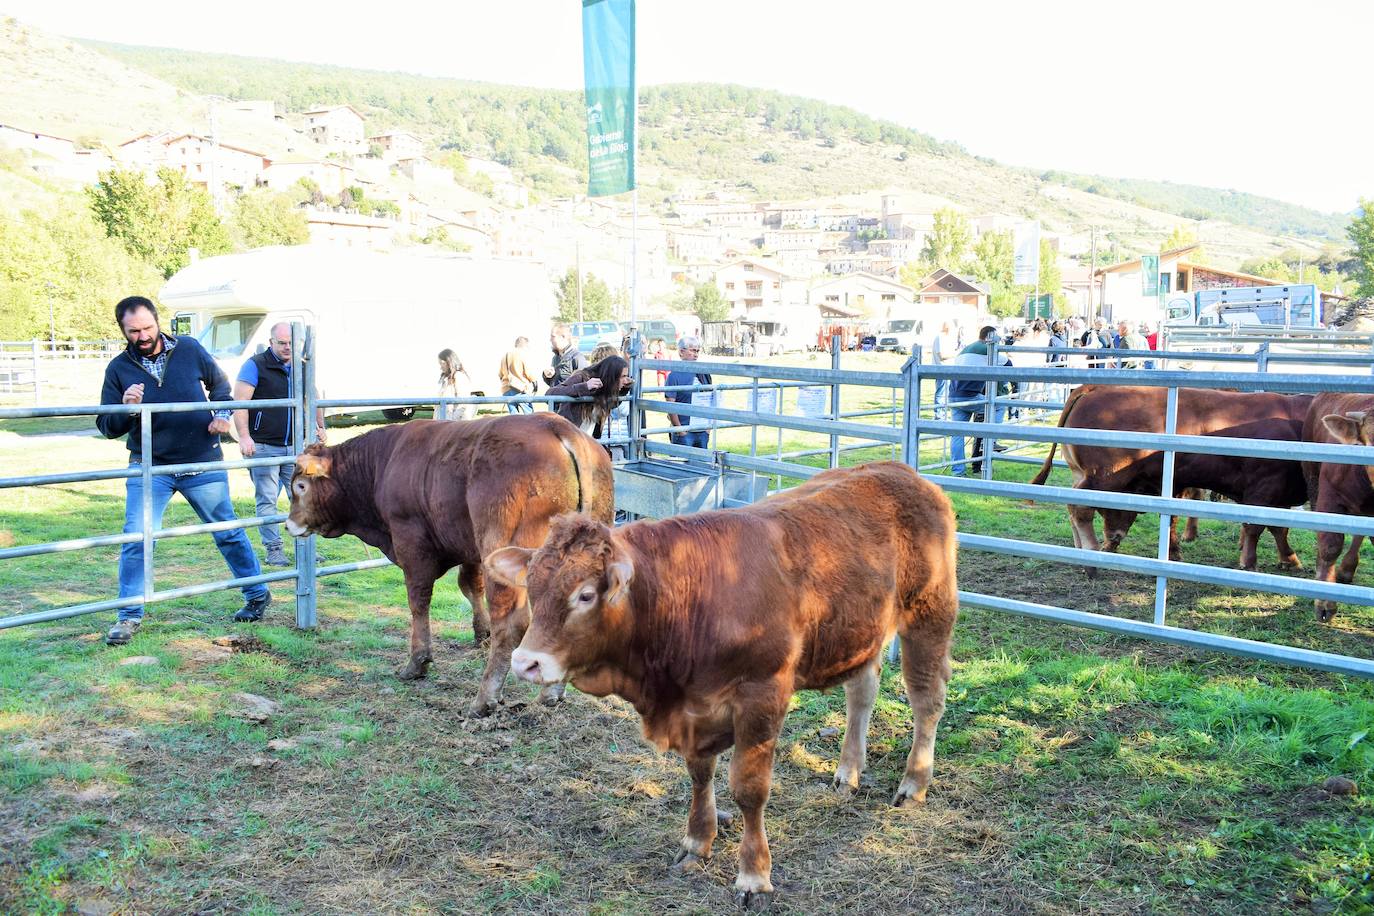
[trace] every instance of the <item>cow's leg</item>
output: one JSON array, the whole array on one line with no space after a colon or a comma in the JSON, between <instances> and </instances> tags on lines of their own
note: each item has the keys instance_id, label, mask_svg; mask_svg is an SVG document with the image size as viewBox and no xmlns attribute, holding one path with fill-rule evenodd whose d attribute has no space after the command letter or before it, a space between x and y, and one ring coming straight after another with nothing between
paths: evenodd
<instances>
[{"instance_id":1,"label":"cow's leg","mask_svg":"<svg viewBox=\"0 0 1374 916\"><path fill-rule=\"evenodd\" d=\"M465 563L459 567L458 579L460 591L468 601L472 610L472 618L474 645L480 646L489 640L491 628L490 617L484 601L484 578L480 563Z\"/></svg>"},{"instance_id":2,"label":"cow's leg","mask_svg":"<svg viewBox=\"0 0 1374 916\"><path fill-rule=\"evenodd\" d=\"M1197 517L1187 517L1185 527L1180 539L1183 543L1190 543L1196 541L1198 537Z\"/></svg>"},{"instance_id":3,"label":"cow's leg","mask_svg":"<svg viewBox=\"0 0 1374 916\"><path fill-rule=\"evenodd\" d=\"M1318 543L1316 581L1334 582L1336 578L1336 561L1344 545L1345 537L1343 533L1320 531L1317 536ZM1337 608L1337 602L1318 598L1314 603L1316 613L1320 622L1329 622L1335 615Z\"/></svg>"},{"instance_id":4,"label":"cow's leg","mask_svg":"<svg viewBox=\"0 0 1374 916\"><path fill-rule=\"evenodd\" d=\"M432 661L430 623L430 608L434 583L442 571L418 570L408 566L404 571L408 601L411 613L409 644L409 660L396 673L401 680L410 680L424 678Z\"/></svg>"},{"instance_id":5,"label":"cow's leg","mask_svg":"<svg viewBox=\"0 0 1374 916\"><path fill-rule=\"evenodd\" d=\"M478 695L469 708L470 715L479 717L489 715L494 709L500 697L506 675L509 671L511 654L522 638L528 624L529 613L526 606L525 591L498 583L488 575L486 579L486 595L491 621L491 632L485 669L480 682Z\"/></svg>"},{"instance_id":6,"label":"cow's leg","mask_svg":"<svg viewBox=\"0 0 1374 916\"><path fill-rule=\"evenodd\" d=\"M931 612L930 626L912 628L901 634L901 659L903 675L913 719L913 741L903 777L893 798L895 806L910 806L924 803L933 772L934 745L937 727L944 710L948 680L951 675L949 651L957 604L956 594L951 587L949 601L952 605L948 610Z\"/></svg>"},{"instance_id":7,"label":"cow's leg","mask_svg":"<svg viewBox=\"0 0 1374 916\"><path fill-rule=\"evenodd\" d=\"M1181 560L1181 554L1179 543L1178 527L1181 520L1179 516L1172 516L1170 520L1169 535L1168 554L1169 560Z\"/></svg>"},{"instance_id":8,"label":"cow's leg","mask_svg":"<svg viewBox=\"0 0 1374 916\"><path fill-rule=\"evenodd\" d=\"M857 790L866 761L867 738L872 712L879 689L880 655L878 660L845 683L847 712L842 750L832 785L840 793L848 795Z\"/></svg>"},{"instance_id":9,"label":"cow's leg","mask_svg":"<svg viewBox=\"0 0 1374 916\"><path fill-rule=\"evenodd\" d=\"M734 885L734 901L740 908L761 909L770 906L773 890L771 879L771 858L764 821L764 811L770 791L774 751L787 703L787 697L771 685L761 686L758 691L741 689L741 699L746 700L735 714L734 725L736 743L730 767L731 790L740 811L743 824L739 855L739 870Z\"/></svg>"},{"instance_id":10,"label":"cow's leg","mask_svg":"<svg viewBox=\"0 0 1374 916\"><path fill-rule=\"evenodd\" d=\"M692 798L687 830L670 870L679 873L683 873L700 868L703 861L709 858L717 830L717 815L714 791L714 777L717 760L716 755L686 757L686 764L692 780Z\"/></svg>"},{"instance_id":11,"label":"cow's leg","mask_svg":"<svg viewBox=\"0 0 1374 916\"><path fill-rule=\"evenodd\" d=\"M1283 527L1271 526L1267 529L1273 537L1281 564L1287 568L1299 570L1303 568L1302 562L1289 543L1288 538L1288 529Z\"/></svg>"},{"instance_id":12,"label":"cow's leg","mask_svg":"<svg viewBox=\"0 0 1374 916\"><path fill-rule=\"evenodd\" d=\"M1336 581L1340 583L1349 584L1353 583L1359 560L1359 551L1364 539L1364 535L1352 535L1350 548L1346 552L1336 573Z\"/></svg>"},{"instance_id":13,"label":"cow's leg","mask_svg":"<svg viewBox=\"0 0 1374 916\"><path fill-rule=\"evenodd\" d=\"M1243 523L1241 528L1240 549L1240 566L1242 570L1254 571L1257 567L1257 549L1260 536L1264 530L1264 526L1255 524Z\"/></svg>"},{"instance_id":14,"label":"cow's leg","mask_svg":"<svg viewBox=\"0 0 1374 916\"><path fill-rule=\"evenodd\" d=\"M1069 505L1068 511L1078 547L1089 550L1099 550L1101 545L1096 535L1095 526L1096 510L1091 506Z\"/></svg>"}]
</instances>

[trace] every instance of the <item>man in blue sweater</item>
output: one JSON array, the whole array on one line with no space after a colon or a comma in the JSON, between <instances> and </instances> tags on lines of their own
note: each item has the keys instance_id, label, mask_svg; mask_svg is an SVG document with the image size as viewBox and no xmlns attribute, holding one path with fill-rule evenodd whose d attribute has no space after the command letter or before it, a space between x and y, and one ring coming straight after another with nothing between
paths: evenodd
<instances>
[{"instance_id":1,"label":"man in blue sweater","mask_svg":"<svg viewBox=\"0 0 1374 916\"><path fill-rule=\"evenodd\" d=\"M986 394L986 382L978 379L962 379L951 382L949 398L952 406L952 420L956 422L982 422L985 416ZM979 340L965 347L954 361L955 366L988 366L990 343L998 337L996 326L984 326L979 333ZM955 434L951 439L951 474L958 476L965 475L965 436ZM986 444L983 438L975 438L974 458L984 455ZM994 413L994 422L1001 423L1006 409L998 404ZM1004 382L998 385L998 397L1009 393L1011 387ZM972 461L974 474L981 473L982 461ZM1011 361L1003 356L1000 366L1012 366Z\"/></svg>"},{"instance_id":2,"label":"man in blue sweater","mask_svg":"<svg viewBox=\"0 0 1374 916\"><path fill-rule=\"evenodd\" d=\"M107 365L101 396L101 404L201 402L230 400L230 382L197 340L188 336L174 338L161 332L156 308L148 298L133 296L119 301L114 315L130 345ZM139 467L146 459L157 465L186 464L222 460L219 435L230 431L230 412L206 410L153 415L152 456L142 455L140 419L137 414L109 414L97 416L97 427L108 439L126 435L131 467ZM154 528L159 528L167 505L174 493L181 492L204 523L236 520L230 500L227 472L219 470L152 476L152 517ZM257 577L262 571L244 530L215 531L213 537L234 578ZM122 545L119 572L119 598L142 596L144 588L142 541ZM139 629L144 611L141 603L120 608L116 624L105 637L108 645L126 644ZM142 533L143 479L139 476L127 478L125 533ZM242 588L246 602L235 616L236 621L259 621L271 599L266 585L260 583Z\"/></svg>"}]
</instances>

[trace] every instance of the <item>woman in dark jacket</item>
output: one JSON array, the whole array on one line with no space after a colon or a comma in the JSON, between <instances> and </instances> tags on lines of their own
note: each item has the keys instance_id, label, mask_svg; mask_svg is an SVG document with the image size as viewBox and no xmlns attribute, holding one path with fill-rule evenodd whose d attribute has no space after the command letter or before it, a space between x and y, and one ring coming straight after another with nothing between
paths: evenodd
<instances>
[{"instance_id":1,"label":"woman in dark jacket","mask_svg":"<svg viewBox=\"0 0 1374 916\"><path fill-rule=\"evenodd\" d=\"M630 390L631 380L628 361L618 356L610 356L574 373L562 384L548 389L545 394L554 396L591 397L593 401L579 403L561 402L553 405L554 411L564 417L595 438L600 438L602 429L622 394Z\"/></svg>"}]
</instances>

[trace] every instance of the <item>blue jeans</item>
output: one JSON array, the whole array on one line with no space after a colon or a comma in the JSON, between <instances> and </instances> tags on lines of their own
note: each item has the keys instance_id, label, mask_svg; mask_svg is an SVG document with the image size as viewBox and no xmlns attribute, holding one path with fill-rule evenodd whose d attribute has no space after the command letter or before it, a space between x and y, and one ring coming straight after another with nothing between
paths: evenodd
<instances>
[{"instance_id":1,"label":"blue jeans","mask_svg":"<svg viewBox=\"0 0 1374 916\"><path fill-rule=\"evenodd\" d=\"M181 476L160 475L152 477L152 518L155 531L160 528L165 509L174 493L181 492L204 523L237 519L229 497L228 477L226 471L209 471ZM258 576L262 571L244 529L213 532L213 537L234 578ZM122 545L119 566L119 597L141 596L143 592L143 544L139 541ZM141 476L126 479L126 517L123 531L127 533L142 532L142 512L143 482ZM142 605L123 607L118 611L120 620L140 620L145 612ZM268 594L267 585L260 583L243 587L244 598L251 600Z\"/></svg>"},{"instance_id":2,"label":"blue jeans","mask_svg":"<svg viewBox=\"0 0 1374 916\"><path fill-rule=\"evenodd\" d=\"M948 413L949 393L950 380L947 378L941 378L936 380L936 384L934 398L935 405L934 414L936 419L944 419Z\"/></svg>"},{"instance_id":3,"label":"blue jeans","mask_svg":"<svg viewBox=\"0 0 1374 916\"><path fill-rule=\"evenodd\" d=\"M533 404L529 402L513 403L507 405L508 412L512 414L519 413L533 413ZM502 392L502 396L507 398L522 396L527 393L509 387Z\"/></svg>"},{"instance_id":4,"label":"blue jeans","mask_svg":"<svg viewBox=\"0 0 1374 916\"><path fill-rule=\"evenodd\" d=\"M706 450L709 446L709 430L670 433L670 439L672 443Z\"/></svg>"},{"instance_id":5,"label":"blue jeans","mask_svg":"<svg viewBox=\"0 0 1374 916\"><path fill-rule=\"evenodd\" d=\"M950 474L961 475L965 473L965 459L966 455L965 436L956 434L952 436L950 446L952 463L950 469ZM984 415L982 411L976 411L961 407L953 407L951 420L955 422L966 422L976 419L981 419ZM976 452L986 454L988 448L986 440L978 438L976 444ZM1006 408L998 406L995 411L994 422L1002 423ZM981 463L975 459L973 463L981 470Z\"/></svg>"},{"instance_id":6,"label":"blue jeans","mask_svg":"<svg viewBox=\"0 0 1374 916\"><path fill-rule=\"evenodd\" d=\"M250 468L249 472L254 484L256 511L258 518L277 514L279 493L284 490L290 499L290 488L294 473L294 460L288 447L257 443L254 457L285 457L290 460L278 465L272 465ZM264 548L280 547L282 543L279 524L263 525L258 530Z\"/></svg>"}]
</instances>

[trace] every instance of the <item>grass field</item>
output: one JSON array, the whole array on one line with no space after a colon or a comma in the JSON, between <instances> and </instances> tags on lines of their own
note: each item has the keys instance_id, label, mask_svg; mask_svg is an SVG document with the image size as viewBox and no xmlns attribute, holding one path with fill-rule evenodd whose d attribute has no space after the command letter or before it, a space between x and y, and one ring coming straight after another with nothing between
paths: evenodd
<instances>
[{"instance_id":1,"label":"grass field","mask_svg":"<svg viewBox=\"0 0 1374 916\"><path fill-rule=\"evenodd\" d=\"M408 618L400 573L390 568L322 581L317 631L295 632L286 599L256 628L229 623L238 596L220 594L151 607L145 628L128 647L106 648L99 638L112 614L0 632L0 912L397 912L707 913L726 909L739 831L727 828L704 875L674 879L666 870L685 822L690 785L679 759L649 749L627 704L571 692L561 709L544 710L524 685L508 685L505 704L491 720L465 720L482 658L472 647L468 610L450 576L435 593L436 666L428 681L401 683L391 673L403 656ZM1369 912L1374 909L1374 805L1322 787L1332 775L1374 786L1374 684L966 609L956 631L955 666L928 805L910 812L889 808L911 734L898 677L885 671L862 791L845 801L829 792L845 707L841 691L798 694L779 745L768 820L780 912L1171 913ZM1170 623L1369 657L1374 646L1374 611L1344 606L1332 625L1318 625L1308 601L1175 582L1171 589ZM960 587L1140 619L1150 617L1153 580L962 551ZM109 482L6 492L0 507L0 546L117 531L123 485ZM0 596L9 614L113 595L115 550L105 549L7 562L0 569ZM119 465L123 446L20 420L0 424L2 476ZM955 495L961 530L1071 544L1063 508ZM207 538L181 538L158 547L159 588L222 577L225 567ZM1226 566L1236 563L1235 528L1206 521L1184 559ZM365 559L371 552L354 539L319 542L322 563ZM1145 515L1122 549L1151 555L1156 534ZM279 704L262 722L247 718L240 692ZM240 515L253 511L246 472L231 472ZM1279 573L1272 541L1261 543L1261 569ZM822 438L787 435L784 449L819 447ZM174 501L167 525L193 522L186 504ZM1295 532L1294 547L1311 564L1312 535ZM998 465L998 478L1025 479L1030 468ZM848 410L886 397L859 393L846 400ZM366 423L334 431L333 441L366 431ZM247 637L228 647L213 641L230 633ZM1356 582L1374 584L1368 562Z\"/></svg>"}]
</instances>

